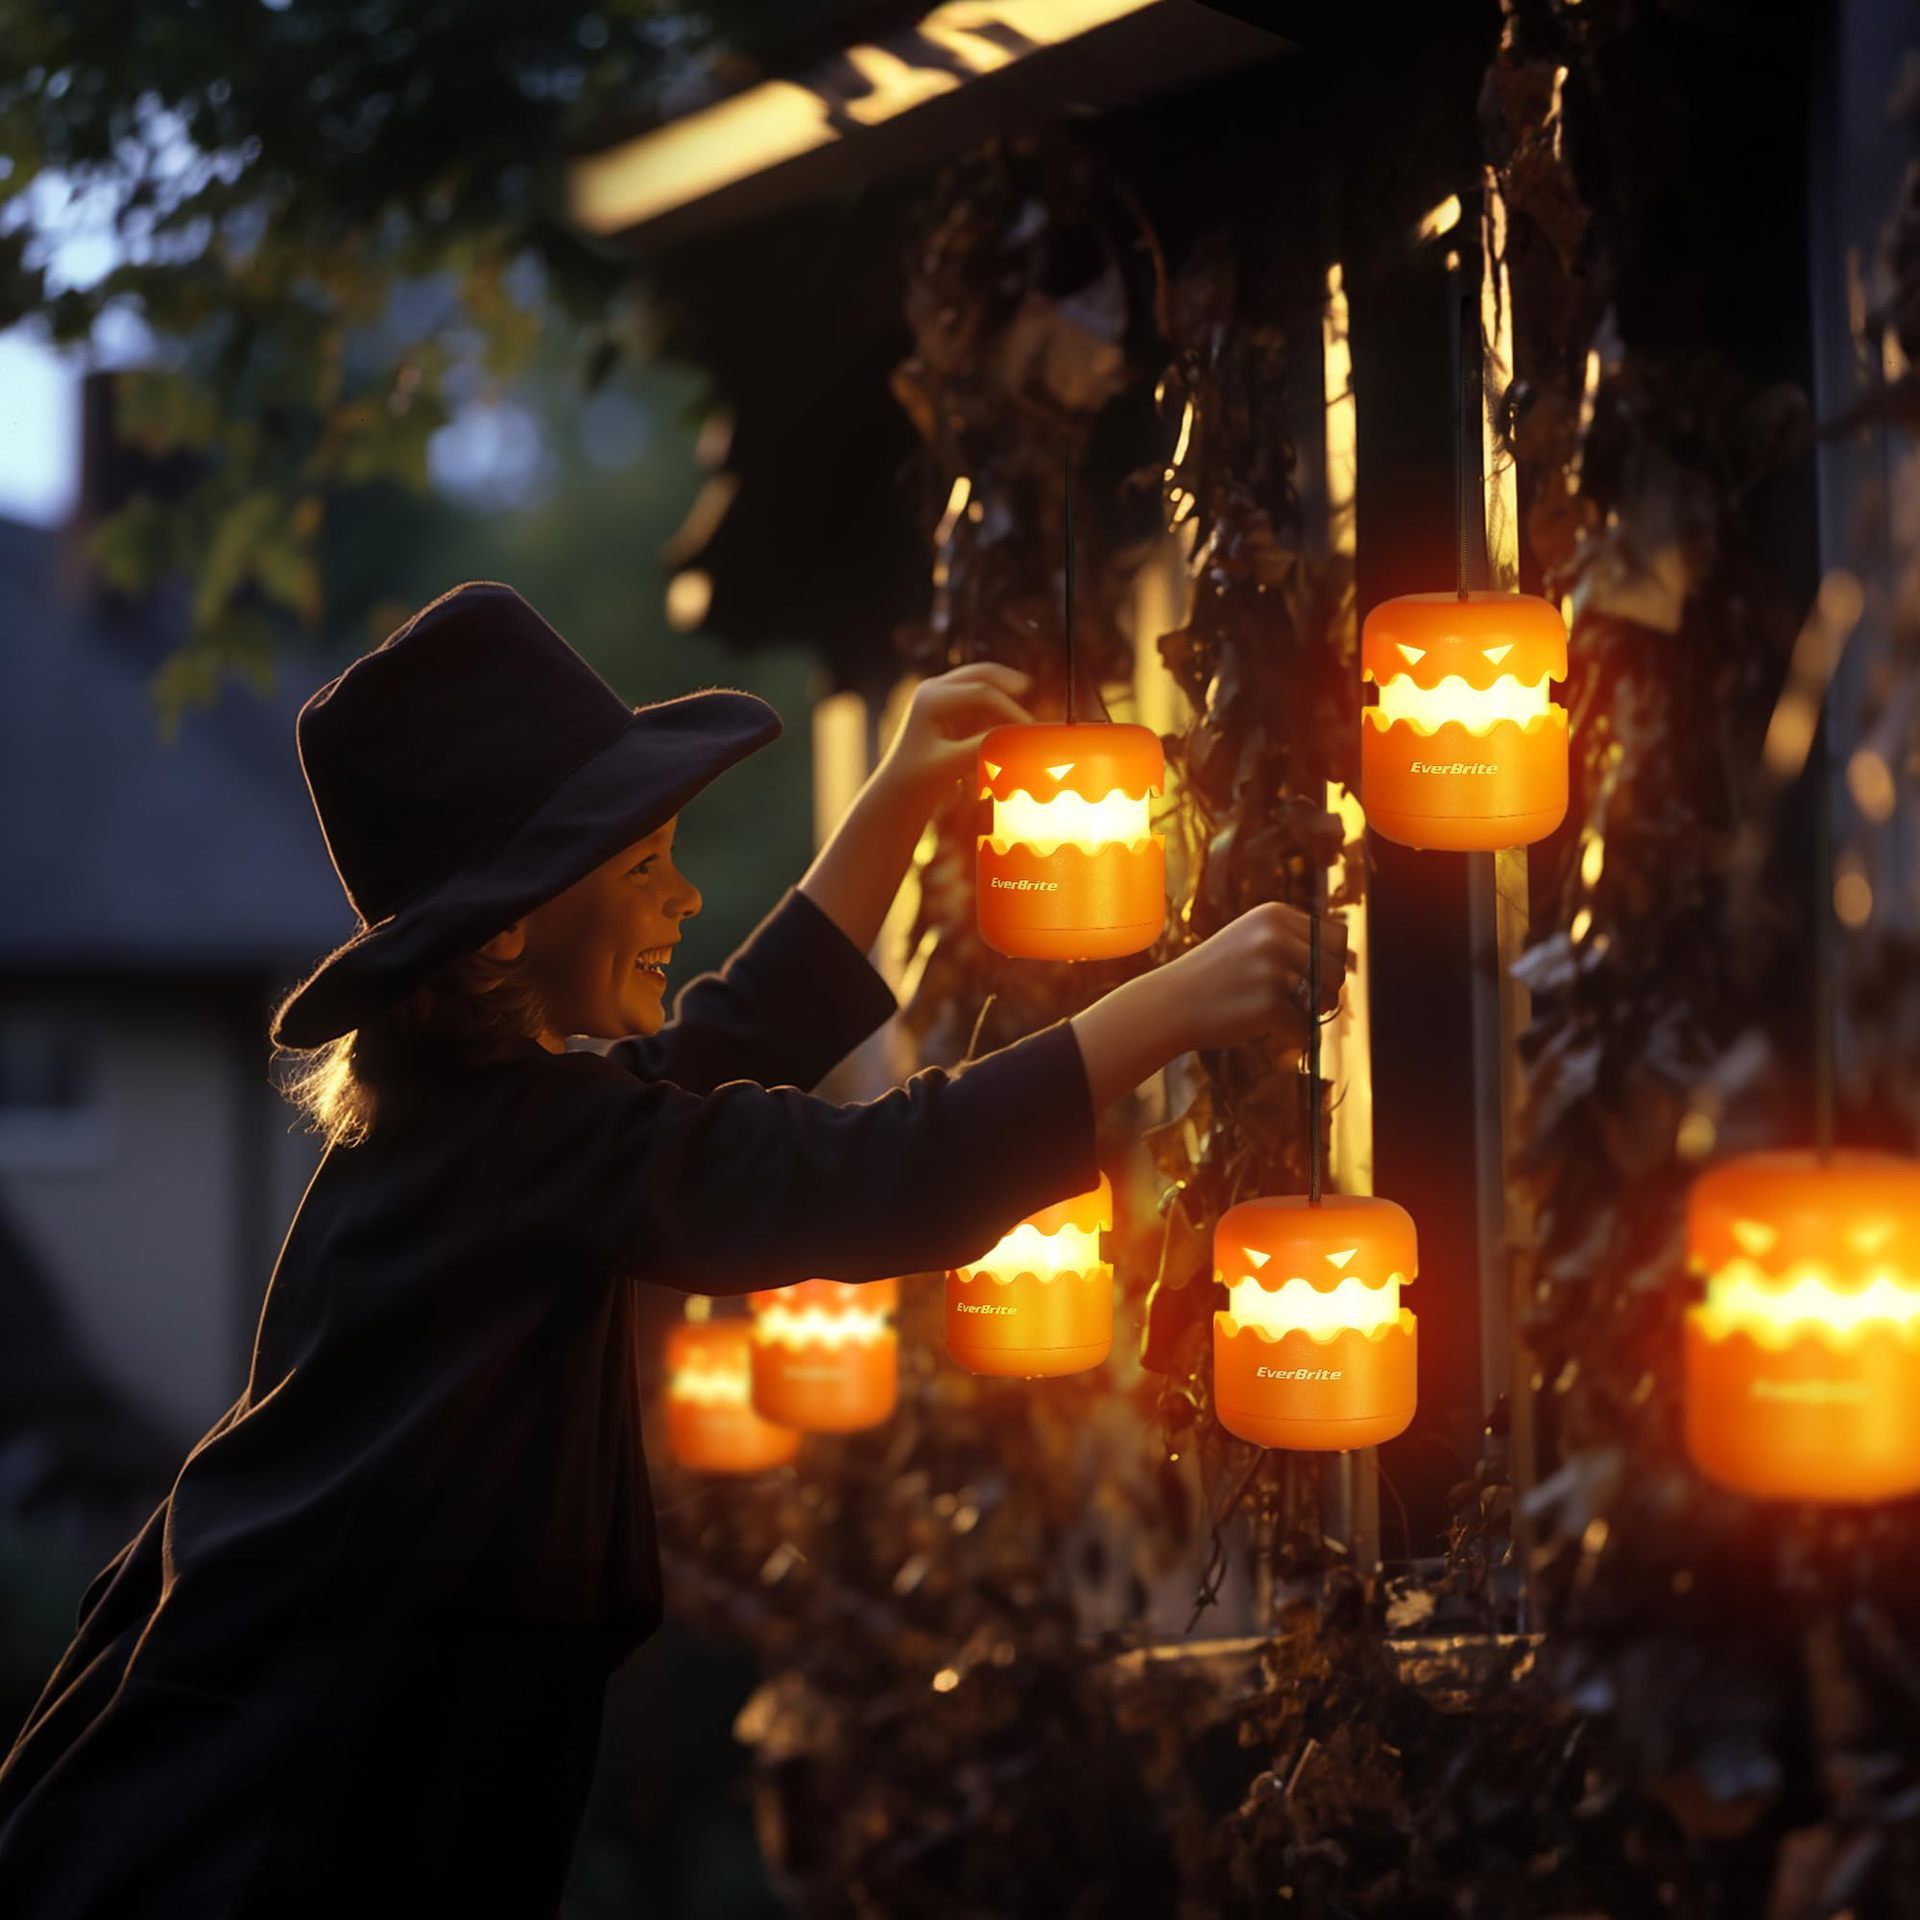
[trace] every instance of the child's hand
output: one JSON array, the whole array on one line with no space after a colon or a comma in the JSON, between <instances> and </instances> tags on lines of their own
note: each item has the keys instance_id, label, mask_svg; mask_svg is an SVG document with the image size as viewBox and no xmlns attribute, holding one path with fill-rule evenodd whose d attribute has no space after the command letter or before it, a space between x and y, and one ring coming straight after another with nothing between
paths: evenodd
<instances>
[{"instance_id":1,"label":"child's hand","mask_svg":"<svg viewBox=\"0 0 1920 1920\"><path fill-rule=\"evenodd\" d=\"M993 726L1030 722L1034 716L1018 701L1032 686L1031 676L995 662L973 662L925 680L915 690L905 717L878 770L917 794L929 811L948 795L953 780L972 773L981 739Z\"/></svg>"},{"instance_id":2,"label":"child's hand","mask_svg":"<svg viewBox=\"0 0 1920 1920\"><path fill-rule=\"evenodd\" d=\"M1206 940L1153 971L1136 976L1072 1017L1096 1111L1118 1098L1184 1050L1237 1045L1273 1033L1289 1044L1305 1042L1309 916L1281 903L1264 903L1251 909ZM1336 1011L1348 962L1346 928L1339 915L1325 915L1321 925L1321 1015Z\"/></svg>"},{"instance_id":3,"label":"child's hand","mask_svg":"<svg viewBox=\"0 0 1920 1920\"><path fill-rule=\"evenodd\" d=\"M1301 1045L1306 1039L1310 922L1309 915L1285 903L1266 902L1252 908L1160 969L1165 987L1185 1012L1188 1047L1213 1048L1238 1045L1272 1032ZM1347 928L1341 916L1329 913L1320 920L1320 1015L1330 1015L1338 1009L1347 963Z\"/></svg>"}]
</instances>

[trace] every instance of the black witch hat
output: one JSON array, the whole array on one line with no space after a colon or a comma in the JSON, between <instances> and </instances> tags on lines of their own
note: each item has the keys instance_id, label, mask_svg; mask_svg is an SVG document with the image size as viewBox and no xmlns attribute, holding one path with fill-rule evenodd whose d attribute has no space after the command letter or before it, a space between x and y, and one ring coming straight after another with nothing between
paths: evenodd
<instances>
[{"instance_id":1,"label":"black witch hat","mask_svg":"<svg viewBox=\"0 0 1920 1920\"><path fill-rule=\"evenodd\" d=\"M400 999L446 959L472 948L662 824L719 774L778 735L782 722L769 704L746 692L713 689L631 709L517 592L500 582L468 582L433 601L304 703L296 722L300 760L334 867L362 925L283 1001L272 1027L275 1043L296 1049L321 1045Z\"/></svg>"}]
</instances>

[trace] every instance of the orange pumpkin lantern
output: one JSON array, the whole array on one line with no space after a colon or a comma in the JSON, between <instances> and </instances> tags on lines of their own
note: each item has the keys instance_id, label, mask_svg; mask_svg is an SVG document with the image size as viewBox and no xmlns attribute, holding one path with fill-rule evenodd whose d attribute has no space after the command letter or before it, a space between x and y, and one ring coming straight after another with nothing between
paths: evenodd
<instances>
[{"instance_id":1,"label":"orange pumpkin lantern","mask_svg":"<svg viewBox=\"0 0 1920 1920\"><path fill-rule=\"evenodd\" d=\"M1150 826L1150 797L1165 791L1164 753L1158 735L1145 726L1117 723L1028 723L998 727L985 734L979 753L979 793L992 801L992 828L977 841L977 905L979 930L986 943L1007 956L1076 960L1121 956L1145 949L1158 937L1166 917L1164 840Z\"/></svg>"},{"instance_id":2,"label":"orange pumpkin lantern","mask_svg":"<svg viewBox=\"0 0 1920 1920\"><path fill-rule=\"evenodd\" d=\"M1302 1450L1338 1450L1379 1444L1406 1430L1416 1405L1416 1319L1399 1304L1400 1288L1417 1272L1417 1241L1412 1216L1392 1201L1367 1196L1329 1195L1316 1202L1302 1196L1255 1199L1232 1207L1215 1229L1216 1278L1228 1287L1230 1306L1215 1314L1214 1389L1216 1412L1226 1430L1262 1446Z\"/></svg>"},{"instance_id":3,"label":"orange pumpkin lantern","mask_svg":"<svg viewBox=\"0 0 1920 1920\"><path fill-rule=\"evenodd\" d=\"M1384 601L1367 616L1362 634L1362 678L1378 685L1377 703L1362 710L1362 798L1369 824L1388 839L1417 848L1489 851L1529 844L1551 833L1565 817L1568 798L1568 725L1566 711L1548 698L1548 681L1567 677L1568 642L1565 624L1555 605L1538 596L1477 591L1410 595Z\"/></svg>"},{"instance_id":4,"label":"orange pumpkin lantern","mask_svg":"<svg viewBox=\"0 0 1920 1920\"><path fill-rule=\"evenodd\" d=\"M800 1436L794 1431L761 1418L751 1403L751 1329L746 1319L740 1318L678 1324L669 1333L666 1351L666 1437L670 1455L684 1467L711 1473L754 1473L786 1464L797 1456Z\"/></svg>"},{"instance_id":5,"label":"orange pumpkin lantern","mask_svg":"<svg viewBox=\"0 0 1920 1920\"><path fill-rule=\"evenodd\" d=\"M1037 1211L1023 1219L977 1261L950 1271L946 1285L946 1341L952 1359L975 1373L1029 1378L1073 1373L1098 1366L1109 1355L1112 1339L1112 1270L1101 1251L1100 1234L1112 1225L1112 1190L1104 1173L1094 1189Z\"/></svg>"},{"instance_id":6,"label":"orange pumpkin lantern","mask_svg":"<svg viewBox=\"0 0 1920 1920\"><path fill-rule=\"evenodd\" d=\"M1920 1491L1920 1163L1877 1153L1780 1151L1732 1160L1705 1173L1691 1191L1687 1222L1689 1267L1706 1277L1705 1297L1686 1314L1684 1386L1686 1447L1702 1472L1726 1486L1761 1497L1865 1503Z\"/></svg>"},{"instance_id":7,"label":"orange pumpkin lantern","mask_svg":"<svg viewBox=\"0 0 1920 1920\"><path fill-rule=\"evenodd\" d=\"M898 1281L891 1278L861 1285L813 1278L786 1288L755 1292L748 1297L753 1316L752 1400L761 1416L805 1432L849 1431L876 1425L892 1414L897 1400L898 1342L891 1318L898 1303Z\"/></svg>"}]
</instances>

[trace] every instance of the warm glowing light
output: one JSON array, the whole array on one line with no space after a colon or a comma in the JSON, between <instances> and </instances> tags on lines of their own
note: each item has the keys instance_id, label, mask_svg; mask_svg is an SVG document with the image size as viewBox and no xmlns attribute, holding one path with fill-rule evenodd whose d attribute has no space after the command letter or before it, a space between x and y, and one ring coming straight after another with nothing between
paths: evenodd
<instances>
[{"instance_id":1,"label":"warm glowing light","mask_svg":"<svg viewBox=\"0 0 1920 1920\"><path fill-rule=\"evenodd\" d=\"M711 607L713 588L712 576L700 569L684 569L671 577L666 590L665 611L669 625L678 631L693 631L703 623Z\"/></svg>"},{"instance_id":2,"label":"warm glowing light","mask_svg":"<svg viewBox=\"0 0 1920 1920\"><path fill-rule=\"evenodd\" d=\"M1681 1158L1690 1162L1702 1161L1711 1153L1717 1140L1717 1127L1712 1117L1704 1111L1692 1109L1681 1119L1676 1134L1676 1151Z\"/></svg>"},{"instance_id":3,"label":"warm glowing light","mask_svg":"<svg viewBox=\"0 0 1920 1920\"><path fill-rule=\"evenodd\" d=\"M761 1344L794 1346L817 1345L830 1349L851 1345L871 1344L889 1335L888 1313L855 1307L832 1309L812 1304L794 1311L778 1303L759 1309L754 1322L755 1339Z\"/></svg>"},{"instance_id":4,"label":"warm glowing light","mask_svg":"<svg viewBox=\"0 0 1920 1920\"><path fill-rule=\"evenodd\" d=\"M1340 1089L1330 1120L1330 1171L1343 1192L1370 1194L1374 1183L1373 1089L1371 1064L1369 915L1366 898L1351 899L1350 873L1365 870L1365 815L1356 796L1338 782L1327 782L1326 809L1341 823L1342 853L1329 871L1329 897L1349 899L1340 912L1347 930L1348 980L1334 1019L1323 1032L1323 1066L1328 1080Z\"/></svg>"},{"instance_id":5,"label":"warm glowing light","mask_svg":"<svg viewBox=\"0 0 1920 1920\"><path fill-rule=\"evenodd\" d=\"M1484 165L1481 199L1481 343L1484 355L1482 390L1485 397L1508 395L1514 380L1513 309L1507 261L1507 204L1494 167ZM1481 410L1481 464L1487 559L1494 586L1511 593L1519 584L1519 521L1517 464L1508 447L1494 407L1483 403Z\"/></svg>"},{"instance_id":6,"label":"warm glowing light","mask_svg":"<svg viewBox=\"0 0 1920 1920\"><path fill-rule=\"evenodd\" d=\"M1406 1429L1416 1398L1417 1322L1400 1304L1401 1289L1418 1267L1414 1224L1403 1208L1370 1196L1331 1193L1316 1203L1299 1196L1241 1202L1221 1217L1214 1230L1215 1279L1227 1289L1229 1306L1214 1315L1214 1405L1227 1431L1264 1446L1333 1450L1376 1444Z\"/></svg>"},{"instance_id":7,"label":"warm glowing light","mask_svg":"<svg viewBox=\"0 0 1920 1920\"><path fill-rule=\"evenodd\" d=\"M1864 927L1872 917L1874 896L1870 881L1857 855L1849 855L1844 858L1836 874L1833 887L1833 901L1835 914L1844 926L1853 929Z\"/></svg>"},{"instance_id":8,"label":"warm glowing light","mask_svg":"<svg viewBox=\"0 0 1920 1920\"><path fill-rule=\"evenodd\" d=\"M1460 197L1456 194L1449 196L1426 213L1419 222L1415 234L1416 243L1443 236L1454 230L1460 222L1463 208Z\"/></svg>"},{"instance_id":9,"label":"warm glowing light","mask_svg":"<svg viewBox=\"0 0 1920 1920\"><path fill-rule=\"evenodd\" d=\"M1407 595L1383 602L1368 614L1361 633L1361 672L1379 688L1376 703L1363 708L1361 759L1366 817L1377 833L1410 846L1489 851L1529 844L1553 831L1565 817L1568 788L1567 710L1551 700L1549 686L1567 673L1567 628L1554 604L1537 596L1491 591Z\"/></svg>"},{"instance_id":10,"label":"warm glowing light","mask_svg":"<svg viewBox=\"0 0 1920 1920\"><path fill-rule=\"evenodd\" d=\"M1322 311L1323 378L1327 533L1328 552L1350 562L1357 544L1357 405L1353 386L1349 298L1344 287L1343 266L1337 261L1328 268L1326 297ZM1350 577L1342 576L1339 622L1350 638L1354 612Z\"/></svg>"},{"instance_id":11,"label":"warm glowing light","mask_svg":"<svg viewBox=\"0 0 1920 1920\"><path fill-rule=\"evenodd\" d=\"M1125 955L1149 947L1165 923L1165 844L1152 827L1151 797L1165 790L1165 758L1159 736L1148 726L1132 723L1035 722L995 727L980 742L977 790L992 802L990 829L976 841L976 902L980 932L986 943L1008 956L1076 960Z\"/></svg>"},{"instance_id":12,"label":"warm glowing light","mask_svg":"<svg viewBox=\"0 0 1920 1920\"><path fill-rule=\"evenodd\" d=\"M962 474L952 484L945 510L934 531L933 542L936 549L942 548L951 537L972 496L970 477Z\"/></svg>"},{"instance_id":13,"label":"warm glowing light","mask_svg":"<svg viewBox=\"0 0 1920 1920\"><path fill-rule=\"evenodd\" d=\"M1591 929L1593 918L1592 908L1583 905L1576 912L1570 924L1569 937L1573 944L1577 946L1584 940Z\"/></svg>"},{"instance_id":14,"label":"warm glowing light","mask_svg":"<svg viewBox=\"0 0 1920 1920\"><path fill-rule=\"evenodd\" d=\"M1194 419L1193 401L1189 397L1184 404L1175 447L1171 457L1171 468L1177 469L1185 459L1191 436Z\"/></svg>"},{"instance_id":15,"label":"warm glowing light","mask_svg":"<svg viewBox=\"0 0 1920 1920\"><path fill-rule=\"evenodd\" d=\"M1920 1492L1920 1165L1890 1156L1836 1149L1830 1153L1778 1152L1725 1162L1698 1178L1688 1201L1688 1267L1705 1277L1704 1296L1687 1308L1684 1333L1686 1437L1689 1454L1704 1473L1726 1485L1762 1497L1861 1502Z\"/></svg>"},{"instance_id":16,"label":"warm glowing light","mask_svg":"<svg viewBox=\"0 0 1920 1920\"><path fill-rule=\"evenodd\" d=\"M1043 1233L1029 1221L1022 1221L978 1261L954 1269L963 1279L984 1278L1006 1284L1023 1271L1043 1281L1053 1281L1063 1274L1088 1275L1102 1265L1098 1228L1084 1229L1065 1224L1053 1233Z\"/></svg>"},{"instance_id":17,"label":"warm glowing light","mask_svg":"<svg viewBox=\"0 0 1920 1920\"><path fill-rule=\"evenodd\" d=\"M697 1358L670 1374L667 1389L669 1399L687 1401L702 1406L748 1406L750 1397L750 1368L743 1363L723 1364Z\"/></svg>"},{"instance_id":18,"label":"warm glowing light","mask_svg":"<svg viewBox=\"0 0 1920 1920\"><path fill-rule=\"evenodd\" d=\"M1847 764L1846 776L1849 792L1862 815L1875 824L1883 824L1891 818L1897 803L1897 787L1886 757L1874 747L1864 745L1851 755Z\"/></svg>"},{"instance_id":19,"label":"warm glowing light","mask_svg":"<svg viewBox=\"0 0 1920 1920\"><path fill-rule=\"evenodd\" d=\"M663 1415L667 1450L681 1466L704 1473L755 1473L788 1463L798 1454L798 1433L760 1417L751 1403L752 1349L750 1327L743 1319L708 1320L704 1298L691 1297L687 1321L671 1329L667 1337Z\"/></svg>"},{"instance_id":20,"label":"warm glowing light","mask_svg":"<svg viewBox=\"0 0 1920 1920\"><path fill-rule=\"evenodd\" d=\"M1246 1280L1229 1288L1230 1305L1224 1323L1228 1331L1252 1330L1274 1339L1294 1330L1302 1332L1324 1342L1349 1329L1370 1334L1398 1324L1403 1312L1399 1304L1402 1276L1394 1274L1383 1284L1370 1284L1358 1278L1344 1279L1331 1290L1318 1289L1304 1278L1292 1278L1273 1291L1257 1280Z\"/></svg>"},{"instance_id":21,"label":"warm glowing light","mask_svg":"<svg viewBox=\"0 0 1920 1920\"><path fill-rule=\"evenodd\" d=\"M803 1432L850 1431L874 1425L893 1412L898 1392L898 1339L890 1320L898 1302L898 1281L884 1280L863 1285L811 1279L789 1287L752 1293L752 1400L758 1413Z\"/></svg>"},{"instance_id":22,"label":"warm glowing light","mask_svg":"<svg viewBox=\"0 0 1920 1920\"><path fill-rule=\"evenodd\" d=\"M845 690L824 696L815 702L811 715L814 845L823 845L850 808L863 785L869 769L869 704L858 691Z\"/></svg>"},{"instance_id":23,"label":"warm glowing light","mask_svg":"<svg viewBox=\"0 0 1920 1920\"><path fill-rule=\"evenodd\" d=\"M1067 844L1092 852L1111 843L1133 848L1152 837L1149 796L1133 796L1116 789L1097 801L1088 801L1069 789L1044 802L1021 790L993 802L993 827L989 839L997 852L1005 852L1016 842L1024 842L1037 853L1048 854Z\"/></svg>"},{"instance_id":24,"label":"warm glowing light","mask_svg":"<svg viewBox=\"0 0 1920 1920\"><path fill-rule=\"evenodd\" d=\"M1752 1261L1735 1261L1710 1277L1696 1323L1709 1338L1722 1339L1738 1330L1777 1352L1805 1333L1818 1332L1838 1348L1853 1344L1875 1324L1892 1327L1909 1336L1920 1336L1920 1280L1886 1270L1876 1270L1858 1282L1839 1287L1831 1270L1808 1264L1781 1278L1772 1277Z\"/></svg>"},{"instance_id":25,"label":"warm glowing light","mask_svg":"<svg viewBox=\"0 0 1920 1920\"><path fill-rule=\"evenodd\" d=\"M946 1336L949 1353L958 1363L977 1373L1010 1377L1043 1377L1082 1371L1100 1365L1110 1352L1112 1335L1112 1270L1100 1246L1100 1235L1112 1225L1112 1190L1104 1174L1093 1189L1049 1206L1016 1223L979 1259L949 1272L946 1291Z\"/></svg>"},{"instance_id":26,"label":"warm glowing light","mask_svg":"<svg viewBox=\"0 0 1920 1920\"><path fill-rule=\"evenodd\" d=\"M1591 889L1597 886L1602 876L1605 858L1605 841L1599 833L1590 830L1586 838L1581 857L1580 877L1584 887Z\"/></svg>"},{"instance_id":27,"label":"warm glowing light","mask_svg":"<svg viewBox=\"0 0 1920 1920\"><path fill-rule=\"evenodd\" d=\"M1449 675L1432 687L1417 686L1410 676L1397 676L1380 685L1378 703L1363 710L1370 723L1383 728L1399 721L1430 735L1444 724L1457 723L1471 733L1483 733L1506 721L1527 727L1558 711L1549 698L1546 678L1527 684L1505 676L1486 688L1475 688L1459 676Z\"/></svg>"},{"instance_id":28,"label":"warm glowing light","mask_svg":"<svg viewBox=\"0 0 1920 1920\"><path fill-rule=\"evenodd\" d=\"M953 0L930 11L889 44L856 43L799 82L768 80L574 166L568 180L572 218L601 235L634 227L855 133L910 113L976 79L1156 4L1156 0ZM938 48L938 59L925 58L926 47Z\"/></svg>"},{"instance_id":29,"label":"warm glowing light","mask_svg":"<svg viewBox=\"0 0 1920 1920\"><path fill-rule=\"evenodd\" d=\"M1838 568L1825 576L1794 646L1787 679L1770 720L1762 747L1762 760L1769 773L1782 783L1797 777L1809 752L1828 684L1846 642L1864 611L1864 593L1856 576Z\"/></svg>"}]
</instances>

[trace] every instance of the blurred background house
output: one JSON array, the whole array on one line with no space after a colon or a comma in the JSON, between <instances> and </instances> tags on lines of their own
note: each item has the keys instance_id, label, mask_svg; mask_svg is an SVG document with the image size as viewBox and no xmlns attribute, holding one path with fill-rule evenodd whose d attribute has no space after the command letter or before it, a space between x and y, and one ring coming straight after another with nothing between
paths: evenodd
<instances>
[{"instance_id":1,"label":"blurred background house","mask_svg":"<svg viewBox=\"0 0 1920 1920\"><path fill-rule=\"evenodd\" d=\"M62 527L0 523L0 630L8 634L8 701L0 722L0 899L0 1197L43 1284L56 1293L80 1348L133 1409L178 1443L191 1440L222 1411L242 1382L263 1280L316 1155L268 1084L260 1039L272 998L350 926L289 745L300 691L287 680L266 696L236 684L163 739L148 687L156 666L177 643L184 608L167 600L133 605L105 588L79 552L79 533L122 499L135 476L116 467L105 375L85 384L81 478L72 519Z\"/></svg>"}]
</instances>

